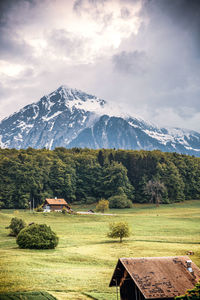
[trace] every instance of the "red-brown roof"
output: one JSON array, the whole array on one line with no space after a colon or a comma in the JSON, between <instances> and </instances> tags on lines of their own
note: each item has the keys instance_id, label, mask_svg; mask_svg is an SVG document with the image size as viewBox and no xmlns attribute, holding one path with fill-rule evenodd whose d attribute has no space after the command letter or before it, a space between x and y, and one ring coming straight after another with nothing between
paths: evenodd
<instances>
[{"instance_id":1,"label":"red-brown roof","mask_svg":"<svg viewBox=\"0 0 200 300\"><path fill-rule=\"evenodd\" d=\"M63 199L46 199L46 202L50 205L67 205L68 206L67 202Z\"/></svg>"},{"instance_id":2,"label":"red-brown roof","mask_svg":"<svg viewBox=\"0 0 200 300\"><path fill-rule=\"evenodd\" d=\"M200 270L192 261L191 266L193 270L193 274L187 269L187 265L186 261L191 261L189 257L187 256L180 256L178 257L173 257L139 258L120 258L117 265L110 283L110 286L116 286L116 279L119 286L120 280L123 275L123 270L126 269L132 279L135 283L146 299L167 298L173 298L179 295L185 294L187 289L192 289L197 282L199 281L200 277Z\"/></svg>"}]
</instances>

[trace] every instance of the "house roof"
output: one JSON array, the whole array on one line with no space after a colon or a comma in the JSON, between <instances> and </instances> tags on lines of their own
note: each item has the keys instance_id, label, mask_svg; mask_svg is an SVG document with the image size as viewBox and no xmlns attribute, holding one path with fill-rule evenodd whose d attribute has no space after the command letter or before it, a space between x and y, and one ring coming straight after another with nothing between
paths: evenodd
<instances>
[{"instance_id":1,"label":"house roof","mask_svg":"<svg viewBox=\"0 0 200 300\"><path fill-rule=\"evenodd\" d=\"M200 277L200 269L192 262L188 256L180 256L176 257L166 257L132 258L120 258L118 262L109 286L120 286L120 280L124 275L124 270L126 270L146 299L167 298L173 298L176 296L185 294L187 289L192 289L197 282L199 281ZM191 266L193 270L193 274L187 268L187 261L191 261Z\"/></svg>"},{"instance_id":2,"label":"house roof","mask_svg":"<svg viewBox=\"0 0 200 300\"><path fill-rule=\"evenodd\" d=\"M63 199L46 199L46 202L50 205L67 205L68 206L67 202Z\"/></svg>"}]
</instances>

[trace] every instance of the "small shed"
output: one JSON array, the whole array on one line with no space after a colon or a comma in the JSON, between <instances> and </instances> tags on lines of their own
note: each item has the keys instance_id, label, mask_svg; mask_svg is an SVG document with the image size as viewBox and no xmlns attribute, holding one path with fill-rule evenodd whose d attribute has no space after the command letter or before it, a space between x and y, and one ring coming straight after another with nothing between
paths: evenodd
<instances>
[{"instance_id":1,"label":"small shed","mask_svg":"<svg viewBox=\"0 0 200 300\"><path fill-rule=\"evenodd\" d=\"M63 208L65 208L69 210L71 210L71 209L67 202L63 199L56 199L58 198L51 199L47 199L49 198L45 199L45 202L43 207L44 211L44 212L57 211L62 211Z\"/></svg>"},{"instance_id":2,"label":"small shed","mask_svg":"<svg viewBox=\"0 0 200 300\"><path fill-rule=\"evenodd\" d=\"M188 256L177 256L175 257L160 257L138 258L120 258L117 264L109 286L112 287L116 286L116 299L127 300L143 300L148 299L173 300L175 296L184 295L187 289L192 289L200 279L200 270L191 260Z\"/></svg>"}]
</instances>

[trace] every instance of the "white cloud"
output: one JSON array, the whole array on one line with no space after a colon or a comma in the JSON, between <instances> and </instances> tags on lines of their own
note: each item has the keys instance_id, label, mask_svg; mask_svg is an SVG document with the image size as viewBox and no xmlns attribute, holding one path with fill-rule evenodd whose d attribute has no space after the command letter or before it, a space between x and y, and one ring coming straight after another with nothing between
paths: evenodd
<instances>
[{"instance_id":1,"label":"white cloud","mask_svg":"<svg viewBox=\"0 0 200 300\"><path fill-rule=\"evenodd\" d=\"M95 62L95 59L103 55L110 55L110 51L113 51L119 47L123 39L129 38L131 34L137 34L141 21L138 16L141 6L140 2L135 4L127 3L126 6L118 0L102 1L83 1L78 11L73 9L74 1L69 1L61 0L55 1L37 1L37 6L34 7L22 0L21 5L14 7L10 12L10 16L9 20L15 27L16 34L29 45L33 48L33 56L37 58L43 56L55 59L63 59L70 63L83 63ZM63 51L66 44L66 40L70 43L66 49L67 51ZM64 42L59 51L58 46L62 40ZM77 52L77 43L83 41L79 47ZM51 37L50 45L48 38ZM72 55L75 50L76 54ZM69 51L69 47L72 49Z\"/></svg>"},{"instance_id":2,"label":"white cloud","mask_svg":"<svg viewBox=\"0 0 200 300\"><path fill-rule=\"evenodd\" d=\"M23 68L20 64L5 62L7 61L0 61L0 76L2 75L13 76L17 76L23 69Z\"/></svg>"}]
</instances>

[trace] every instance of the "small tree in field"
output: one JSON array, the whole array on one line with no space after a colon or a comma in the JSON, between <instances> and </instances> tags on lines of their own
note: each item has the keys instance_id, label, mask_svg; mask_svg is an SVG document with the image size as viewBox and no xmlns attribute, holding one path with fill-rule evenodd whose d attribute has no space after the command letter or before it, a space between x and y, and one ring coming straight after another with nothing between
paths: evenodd
<instances>
[{"instance_id":1,"label":"small tree in field","mask_svg":"<svg viewBox=\"0 0 200 300\"><path fill-rule=\"evenodd\" d=\"M120 242L122 242L122 239L126 237L129 237L130 235L130 230L129 225L125 222L118 222L116 223L111 223L109 226L109 231L107 235L108 237L113 238L120 238Z\"/></svg>"},{"instance_id":2,"label":"small tree in field","mask_svg":"<svg viewBox=\"0 0 200 300\"><path fill-rule=\"evenodd\" d=\"M14 236L16 237L22 229L26 227L26 223L21 219L14 217L16 218L12 218L11 221L10 225L6 228L9 228L10 230L9 236L10 234L10 236Z\"/></svg>"},{"instance_id":3,"label":"small tree in field","mask_svg":"<svg viewBox=\"0 0 200 300\"><path fill-rule=\"evenodd\" d=\"M109 201L104 199L103 199L99 201L96 206L96 210L97 212L101 212L104 213L106 209L107 211L109 207Z\"/></svg>"}]
</instances>

